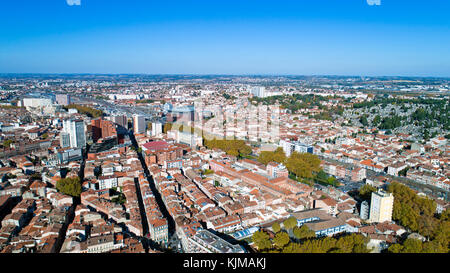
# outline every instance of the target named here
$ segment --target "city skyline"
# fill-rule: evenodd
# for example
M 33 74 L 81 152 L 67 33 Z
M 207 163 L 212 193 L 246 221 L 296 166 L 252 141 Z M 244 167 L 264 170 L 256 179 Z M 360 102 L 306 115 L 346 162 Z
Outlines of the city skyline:
M 136 1 L 124 5 L 122 1 L 83 1 L 70 6 L 65 0 L 48 3 L 31 1 L 5 3 L 7 12 L 2 23 L 0 43 L 0 73 L 105 74 L 137 74 L 242 75 L 317 75 L 450 77 L 450 55 L 443 45 L 447 44 L 450 36 L 450 20 L 445 12 L 450 4 L 440 0 L 425 4 L 418 1 L 382 1 L 381 5 L 370 5 L 365 0 L 339 1 L 281 1 L 276 4 L 268 1 L 231 1 L 216 3 L 201 1 L 161 3 Z M 19 22 L 18 18 L 27 18 Z

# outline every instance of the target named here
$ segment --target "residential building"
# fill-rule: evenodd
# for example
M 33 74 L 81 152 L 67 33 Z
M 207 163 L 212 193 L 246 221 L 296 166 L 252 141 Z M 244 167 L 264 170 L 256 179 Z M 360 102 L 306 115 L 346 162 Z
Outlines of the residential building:
M 382 190 L 377 191 L 379 192 L 373 192 L 371 199 L 369 221 L 372 223 L 390 221 L 392 220 L 392 213 L 393 209 L 394 197 L 392 193 L 389 193 Z
M 86 146 L 86 142 L 85 125 L 83 120 L 79 119 L 69 119 L 63 121 L 63 132 L 67 133 L 69 134 L 70 142 L 70 147 L 75 148 L 82 148 Z
M 146 127 L 145 121 L 145 117 L 140 115 L 134 115 L 133 118 L 133 130 L 135 134 L 140 134 L 145 133 Z

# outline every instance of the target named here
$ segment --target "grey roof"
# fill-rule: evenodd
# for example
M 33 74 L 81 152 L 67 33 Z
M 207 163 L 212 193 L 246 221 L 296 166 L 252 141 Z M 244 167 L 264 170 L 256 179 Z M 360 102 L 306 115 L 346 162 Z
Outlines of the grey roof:
M 335 218 L 333 219 L 327 220 L 323 220 L 315 222 L 306 223 L 305 225 L 312 230 L 317 232 L 318 231 L 336 227 L 341 226 L 346 224 L 345 222 L 340 219 Z
M 309 210 L 306 210 L 298 212 L 292 213 L 290 214 L 298 220 L 309 219 L 307 218 L 317 217 L 322 220 L 327 220 L 332 218 L 331 216 L 327 214 L 324 210 L 320 209 L 313 209 Z

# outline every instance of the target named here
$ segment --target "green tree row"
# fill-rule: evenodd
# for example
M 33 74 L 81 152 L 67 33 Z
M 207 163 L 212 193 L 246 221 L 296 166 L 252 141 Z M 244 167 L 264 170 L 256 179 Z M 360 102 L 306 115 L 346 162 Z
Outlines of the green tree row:
M 299 153 L 295 151 L 292 153 L 290 157 L 286 157 L 286 156 L 282 148 L 278 147 L 274 152 L 265 151 L 261 152 L 258 158 L 258 161 L 266 165 L 271 162 L 283 163 L 287 167 L 288 171 L 296 176 L 296 178 L 302 178 L 313 179 L 321 170 L 320 164 L 321 160 L 315 155 L 308 153 Z
M 403 226 L 413 232 L 417 232 L 426 238 L 429 242 L 433 242 L 434 246 L 438 245 L 448 252 L 450 240 L 450 229 L 449 212 L 445 211 L 440 215 L 436 215 L 436 202 L 431 199 L 417 195 L 415 192 L 408 187 L 399 183 L 395 182 L 389 185 L 388 191 L 394 194 L 393 220 L 398 221 Z M 425 244 L 424 247 L 429 248 Z
M 66 110 L 69 109 L 74 109 L 78 110 L 79 113 L 87 115 L 88 117 L 95 118 L 101 117 L 103 116 L 103 112 L 100 110 L 96 109 L 86 106 L 79 105 L 75 104 L 71 104 L 64 107 Z
M 323 238 L 311 238 L 310 231 L 308 231 L 306 225 L 303 231 L 298 231 L 297 234 L 301 234 L 303 240 L 299 243 L 292 241 L 287 232 L 281 231 L 275 234 L 272 240 L 266 231 L 258 231 L 253 234 L 252 239 L 259 252 L 272 253 L 367 253 L 371 250 L 367 248 L 368 238 L 359 234 L 353 234 L 341 236 L 340 238 L 327 237 Z
M 230 155 L 237 156 L 246 156 L 251 155 L 252 151 L 251 147 L 246 144 L 244 140 L 216 140 L 218 139 L 209 140 L 205 138 L 204 140 L 204 144 L 208 149 L 212 149 L 216 148 L 221 150 L 225 152 Z

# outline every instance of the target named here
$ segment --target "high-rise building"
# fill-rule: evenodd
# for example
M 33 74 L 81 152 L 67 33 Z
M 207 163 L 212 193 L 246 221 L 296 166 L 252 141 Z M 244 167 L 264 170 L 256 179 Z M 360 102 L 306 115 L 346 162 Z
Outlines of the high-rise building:
M 392 213 L 393 209 L 394 197 L 392 193 L 389 193 L 382 190 L 377 191 L 379 192 L 373 192 L 371 198 L 369 222 L 374 223 L 383 222 L 392 220 Z
M 106 138 L 114 136 L 117 137 L 117 132 L 115 123 L 109 120 L 105 120 L 101 118 L 99 118 L 91 121 L 92 133 L 92 138 L 94 142 L 101 138 Z
M 69 105 L 71 103 L 70 99 L 70 95 L 66 94 L 58 94 L 56 95 L 55 96 L 56 102 L 61 105 Z
M 102 134 L 101 127 L 101 118 L 97 118 L 99 119 L 95 119 L 91 120 L 91 127 L 92 135 L 92 139 L 94 143 L 103 136 L 100 135 Z
M 265 91 L 265 87 L 257 86 L 256 87 L 252 87 L 251 92 L 254 96 L 258 97 L 263 98 L 266 96 Z
M 162 123 L 158 122 L 154 122 L 153 124 L 152 122 L 152 136 L 157 136 L 162 134 Z
M 360 218 L 363 220 L 368 220 L 369 216 L 369 205 L 367 201 L 363 201 L 361 204 L 360 209 Z
M 113 121 L 106 120 L 102 120 L 101 125 L 101 134 L 102 138 L 106 138 L 115 136 L 116 138 L 117 136 L 117 132 L 115 123 L 111 122 Z
M 133 118 L 133 129 L 134 133 L 138 134 L 145 133 L 146 127 L 145 121 L 145 117 L 140 115 L 134 115 Z
M 113 115 L 108 119 L 120 126 L 124 128 L 127 128 L 128 126 L 128 120 L 126 115 Z
M 70 142 L 70 147 L 75 148 L 80 148 L 85 147 L 86 143 L 85 125 L 83 120 L 79 119 L 71 119 L 63 121 L 63 132 L 69 134 Z
M 63 149 L 64 148 L 70 147 L 70 134 L 66 132 L 61 132 L 60 137 L 60 145 Z

